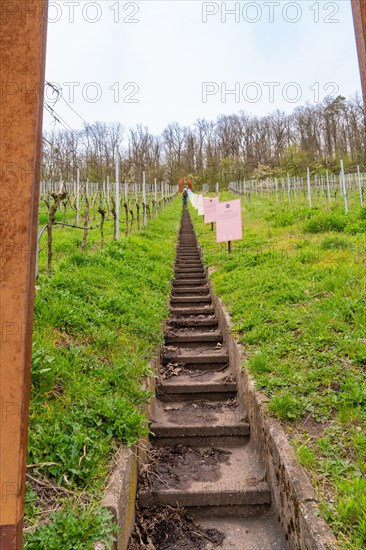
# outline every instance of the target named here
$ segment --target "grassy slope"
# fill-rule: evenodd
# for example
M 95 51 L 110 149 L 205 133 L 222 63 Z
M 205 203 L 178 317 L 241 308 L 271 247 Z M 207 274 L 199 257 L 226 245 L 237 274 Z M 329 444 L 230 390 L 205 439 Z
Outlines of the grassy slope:
M 46 477 L 56 485 L 78 493 L 86 492 L 85 503 L 73 495 L 54 491 L 46 496 L 34 482 L 28 487 L 26 514 L 26 549 L 91 549 L 93 540 L 110 540 L 110 521 L 97 505 L 108 473 L 111 456 L 121 442 L 134 443 L 146 430 L 146 422 L 139 412 L 139 406 L 147 397 L 140 389 L 141 378 L 148 373 L 148 366 L 158 343 L 162 341 L 161 325 L 168 312 L 167 303 L 173 271 L 174 251 L 180 217 L 180 201 L 176 200 L 142 231 L 118 242 L 109 242 L 101 252 L 97 236 L 86 254 L 78 252 L 75 245 L 75 231 L 66 229 L 55 232 L 55 248 L 58 258 L 54 263 L 54 276 L 50 280 L 41 275 L 36 296 L 28 464 L 53 463 L 33 468 L 30 474 L 36 478 Z M 46 509 L 48 496 L 54 509 L 60 508 L 51 522 L 43 522 L 49 515 Z M 45 259 L 43 251 L 40 261 L 40 274 L 45 268 Z
M 254 199 L 251 204 L 243 203 L 244 240 L 233 244 L 233 254 L 228 256 L 226 247 L 215 243 L 213 233 L 194 212 L 193 216 L 207 265 L 217 267 L 212 276 L 214 289 L 223 300 L 233 320 L 237 337 L 245 346 L 248 356 L 246 366 L 256 379 L 257 387 L 271 398 L 269 406 L 273 414 L 283 420 L 299 458 L 309 473 L 322 501 L 321 511 L 347 549 L 360 549 L 366 547 L 366 409 L 366 269 L 366 210 L 357 209 L 347 217 L 336 209 L 328 213 L 322 210 L 282 205 L 266 199 Z M 223 194 L 221 199 L 233 199 L 233 195 Z

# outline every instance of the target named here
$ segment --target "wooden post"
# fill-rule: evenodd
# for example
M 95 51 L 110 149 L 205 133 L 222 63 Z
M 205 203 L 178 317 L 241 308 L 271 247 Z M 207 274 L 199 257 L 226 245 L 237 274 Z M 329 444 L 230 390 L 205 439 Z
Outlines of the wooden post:
M 143 223 L 145 227 L 147 223 L 146 208 L 146 174 L 144 170 L 143 173 L 143 178 L 142 191 L 143 211 Z
M 0 281 L 1 288 L 0 315 L 1 319 L 0 370 L 1 427 L 0 432 L 0 540 L 0 550 L 21 550 L 22 544 L 25 480 L 32 339 L 33 312 L 40 175 L 40 158 L 42 138 L 42 123 L 47 10 L 47 0 L 28 0 L 26 4 L 20 1 L 1 2 L 0 58 L 1 64 L 0 88 L 2 92 L 0 104 L 0 168 L 1 172 L 0 199 L 1 240 Z
M 312 208 L 312 200 L 311 185 L 310 170 L 311 169 L 307 168 L 307 183 L 308 195 L 309 207 Z
M 327 198 L 329 205 L 331 200 L 330 190 L 329 177 L 329 173 L 330 172 L 326 171 L 326 175 L 327 189 Z
M 119 157 L 118 152 L 116 156 L 115 171 L 115 205 L 116 217 L 115 236 L 115 240 L 119 240 L 120 238 L 120 193 L 119 170 Z
M 347 189 L 345 176 L 344 169 L 344 165 L 343 160 L 340 161 L 341 165 L 341 175 L 340 173 L 341 188 L 343 192 L 344 200 L 345 213 L 348 214 L 349 210 L 348 206 Z
M 79 219 L 80 201 L 80 170 L 78 167 L 77 171 L 77 175 L 76 192 L 76 225 L 80 224 L 79 223 Z
M 360 167 L 358 164 L 357 169 L 357 181 L 359 189 L 360 197 L 360 201 L 362 209 L 364 206 L 364 202 L 363 189 L 361 177 L 360 171 Z
M 366 108 L 366 4 L 365 0 L 352 0 L 352 6 L 356 39 L 358 54 L 362 88 L 363 94 L 364 105 Z
M 157 215 L 158 204 L 157 201 L 157 180 L 158 179 L 154 178 L 154 192 L 155 208 L 155 215 Z

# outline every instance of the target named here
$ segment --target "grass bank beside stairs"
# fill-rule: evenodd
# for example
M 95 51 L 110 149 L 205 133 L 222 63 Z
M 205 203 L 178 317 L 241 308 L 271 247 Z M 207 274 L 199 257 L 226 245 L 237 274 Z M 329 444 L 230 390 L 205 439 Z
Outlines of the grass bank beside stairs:
M 279 203 L 269 199 L 254 197 L 251 203 L 242 201 L 243 241 L 233 243 L 232 255 L 228 255 L 226 245 L 217 244 L 210 226 L 190 208 L 200 243 L 203 247 L 205 265 L 213 267 L 211 277 L 215 291 L 222 299 L 232 319 L 237 338 L 244 346 L 248 358 L 244 366 L 255 377 L 257 388 L 269 397 L 269 410 L 283 423 L 299 459 L 308 472 L 320 498 L 322 515 L 332 527 L 342 546 L 348 550 L 366 549 L 366 264 L 366 209 L 355 209 L 347 215 L 337 206 L 327 210 L 327 206 L 310 209 L 303 205 Z M 227 192 L 221 196 L 221 201 L 237 198 Z
M 65 255 L 55 265 L 52 279 L 41 276 L 37 283 L 35 311 L 27 480 L 25 546 L 29 550 L 88 550 L 98 540 L 109 544 L 113 538 L 111 517 L 98 504 L 109 472 L 112 455 L 122 442 L 132 444 L 148 430 L 146 420 L 138 410 L 148 397 L 141 389 L 141 381 L 149 372 L 149 364 L 162 337 L 162 322 L 168 315 L 168 300 L 175 256 L 175 247 L 181 214 L 181 203 L 178 198 L 142 231 L 108 244 L 102 249 L 81 253 L 76 251 Z

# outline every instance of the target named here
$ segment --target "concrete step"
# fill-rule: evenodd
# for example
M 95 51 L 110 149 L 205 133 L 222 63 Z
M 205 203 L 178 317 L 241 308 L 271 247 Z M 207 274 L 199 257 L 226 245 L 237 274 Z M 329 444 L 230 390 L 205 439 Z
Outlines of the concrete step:
M 165 476 L 160 483 L 155 480 L 152 488 L 143 489 L 139 494 L 139 504 L 143 507 L 165 505 L 191 508 L 202 507 L 228 507 L 228 513 L 231 506 L 269 505 L 271 501 L 271 493 L 268 485 L 263 479 L 263 473 L 258 464 L 258 457 L 253 451 L 250 445 L 242 445 L 223 448 L 219 447 L 212 449 L 201 447 L 192 449 L 186 446 L 178 446 L 170 452 L 163 450 Z M 159 463 L 156 470 L 159 471 Z
M 224 348 L 217 349 L 210 346 L 205 347 L 202 343 L 201 346 L 196 348 L 189 348 L 170 346 L 164 346 L 162 353 L 162 364 L 165 365 L 169 363 L 178 363 L 181 365 L 185 365 L 192 368 L 203 368 L 209 370 L 210 368 L 214 370 L 224 365 L 229 363 L 229 356 L 226 349 Z
M 175 270 L 204 270 L 202 261 L 200 260 L 188 259 L 183 259 L 175 263 Z
M 175 267 L 179 269 L 183 268 L 184 269 L 203 269 L 203 266 L 201 261 L 197 261 L 197 262 L 193 260 L 185 261 L 187 260 L 182 260 L 180 261 L 175 263 Z
M 180 271 L 178 272 L 174 272 L 174 274 L 175 280 L 179 280 L 185 282 L 186 280 L 187 284 L 189 280 L 193 280 L 200 283 L 205 284 L 207 280 L 206 275 L 207 274 L 203 271 L 196 272 L 188 271 L 184 272 Z
M 157 401 L 150 427 L 152 440 L 159 446 L 165 446 L 184 445 L 194 447 L 229 445 L 240 445 L 247 442 L 250 431 L 249 425 L 240 409 L 225 402 L 198 401 L 181 402 L 177 401 L 168 403 Z
M 181 278 L 185 277 L 192 278 L 196 277 L 205 276 L 205 272 L 203 268 L 193 268 L 195 269 L 188 267 L 184 268 L 181 268 L 175 269 L 174 274 L 176 276 L 181 276 Z
M 237 550 L 290 550 L 291 548 L 286 539 L 275 514 L 272 510 L 265 510 L 262 505 L 262 510 L 258 510 L 253 514 L 249 515 L 241 512 L 239 517 L 231 517 L 232 509 L 229 516 L 223 513 L 221 517 L 212 514 L 212 510 L 208 507 L 196 513 L 195 514 L 195 524 L 199 524 L 203 529 L 217 529 L 225 535 L 224 541 L 221 547 L 224 549 Z
M 203 315 L 201 316 L 194 315 L 190 316 L 181 316 L 171 317 L 169 322 L 169 326 L 177 328 L 201 328 L 206 327 L 215 328 L 218 326 L 218 322 L 214 315 Z
M 210 294 L 206 295 L 196 295 L 182 296 L 178 296 L 172 295 L 170 300 L 171 304 L 193 304 L 197 302 L 202 303 L 200 304 L 208 303 L 212 302 L 212 298 Z
M 203 286 L 203 287 L 207 286 L 207 278 L 205 277 L 202 277 L 198 278 L 189 278 L 191 279 L 183 278 L 175 278 L 173 282 L 173 288 L 179 287 L 198 286 Z
M 176 376 L 172 376 L 166 380 L 160 379 L 156 386 L 156 393 L 160 401 L 165 402 L 177 402 L 197 400 L 224 401 L 235 398 L 237 389 L 235 378 L 229 367 L 223 371 L 206 373 L 193 373 L 189 371 L 183 370 Z
M 208 294 L 210 291 L 209 285 L 205 284 L 206 285 L 196 286 L 191 286 L 183 287 L 185 286 L 177 287 L 173 287 L 172 290 L 172 294 L 177 295 L 177 294 L 182 295 L 187 294 L 191 295 L 195 295 L 199 294 L 204 295 Z
M 204 343 L 213 342 L 215 343 L 223 341 L 223 336 L 220 330 L 214 331 L 196 331 L 178 330 L 174 332 L 170 330 L 165 333 L 165 342 L 169 344 L 170 343 L 175 343 L 179 344 L 184 343 Z
M 211 314 L 215 313 L 215 310 L 213 306 L 204 306 L 202 307 L 172 307 L 170 308 L 170 312 L 172 316 L 181 315 L 189 315 L 187 316 L 196 315 Z

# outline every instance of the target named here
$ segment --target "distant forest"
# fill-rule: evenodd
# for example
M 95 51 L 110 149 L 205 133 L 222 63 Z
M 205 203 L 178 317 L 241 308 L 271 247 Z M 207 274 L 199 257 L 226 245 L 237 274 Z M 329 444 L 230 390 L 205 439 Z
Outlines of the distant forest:
M 108 175 L 114 181 L 116 157 L 119 159 L 121 181 L 141 181 L 143 169 L 149 183 L 155 178 L 173 183 L 183 176 L 190 176 L 196 185 L 207 183 L 211 186 L 217 182 L 224 184 L 245 178 L 261 179 L 270 176 L 303 175 L 309 165 L 313 173 L 339 172 L 339 159 L 344 160 L 346 170 L 353 171 L 359 163 L 362 169 L 366 170 L 366 127 L 362 99 L 357 95 L 348 99 L 342 96 L 298 107 L 289 115 L 278 110 L 261 118 L 242 111 L 237 114 L 217 116 L 216 122 L 198 118 L 191 126 L 182 126 L 175 122 L 168 125 L 160 135 L 154 135 L 145 127 L 126 128 L 122 122 L 85 124 L 82 130 L 59 129 L 44 134 L 42 179 L 56 181 L 61 178 L 65 181 L 75 181 L 77 168 L 81 168 L 81 179 L 102 183 Z

